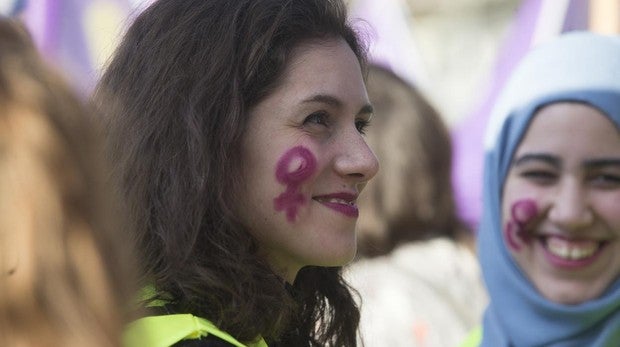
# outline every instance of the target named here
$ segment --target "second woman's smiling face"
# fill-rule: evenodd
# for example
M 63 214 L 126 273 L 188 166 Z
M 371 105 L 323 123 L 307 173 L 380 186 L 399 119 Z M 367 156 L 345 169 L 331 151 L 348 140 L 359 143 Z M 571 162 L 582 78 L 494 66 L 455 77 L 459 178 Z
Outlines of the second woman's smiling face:
M 334 40 L 305 43 L 294 49 L 288 67 L 278 88 L 250 111 L 250 117 L 243 144 L 243 178 L 245 186 L 241 190 L 237 213 L 259 244 L 260 250 L 277 272 L 291 283 L 300 268 L 307 265 L 330 266 L 342 265 L 352 260 L 356 250 L 355 226 L 358 214 L 356 200 L 367 181 L 375 175 L 378 169 L 377 159 L 367 145 L 363 135 L 372 113 L 359 63 L 354 53 L 344 40 Z
M 504 187 L 502 209 L 505 241 L 520 268 L 542 295 L 552 301 L 565 304 L 578 304 L 598 297 L 620 276 L 620 134 L 616 126 L 605 116 L 594 108 L 583 104 L 563 102 L 549 105 L 538 111 L 516 151 Z

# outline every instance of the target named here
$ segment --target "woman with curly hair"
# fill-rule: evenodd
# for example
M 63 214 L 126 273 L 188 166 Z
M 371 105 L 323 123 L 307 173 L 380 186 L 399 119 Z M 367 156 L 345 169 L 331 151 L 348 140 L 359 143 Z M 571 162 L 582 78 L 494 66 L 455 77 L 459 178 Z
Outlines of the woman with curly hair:
M 341 275 L 341 266 L 353 259 L 356 249 L 355 225 L 359 212 L 355 202 L 365 184 L 378 170 L 378 162 L 362 136 L 372 114 L 364 82 L 365 50 L 353 28 L 346 21 L 346 10 L 342 1 L 320 0 L 158 0 L 133 22 L 100 82 L 95 99 L 104 112 L 110 153 L 132 220 L 147 285 L 143 296 L 153 313 L 131 324 L 127 336 L 128 344 L 162 346 L 355 346 L 359 311 Z

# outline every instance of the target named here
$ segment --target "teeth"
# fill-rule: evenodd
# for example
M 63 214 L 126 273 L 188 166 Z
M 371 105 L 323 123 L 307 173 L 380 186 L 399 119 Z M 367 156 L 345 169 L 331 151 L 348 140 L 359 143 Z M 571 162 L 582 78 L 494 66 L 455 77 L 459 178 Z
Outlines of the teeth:
M 343 204 L 352 205 L 352 202 L 341 199 L 335 198 L 331 198 L 327 201 L 331 203 L 336 203 Z
M 567 260 L 580 260 L 592 256 L 597 250 L 599 246 L 599 243 L 595 241 L 571 241 L 560 238 L 552 237 L 548 237 L 546 244 L 549 251 L 554 255 Z
M 342 204 L 351 205 L 351 206 L 354 205 L 354 201 L 348 201 L 343 199 L 337 198 L 331 198 L 327 199 L 319 199 L 320 201 L 332 203 Z

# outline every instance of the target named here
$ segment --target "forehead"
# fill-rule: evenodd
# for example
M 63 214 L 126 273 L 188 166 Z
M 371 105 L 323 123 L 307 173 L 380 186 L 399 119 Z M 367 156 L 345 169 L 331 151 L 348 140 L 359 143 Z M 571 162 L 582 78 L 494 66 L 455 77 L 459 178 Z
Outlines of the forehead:
M 350 83 L 355 82 L 364 83 L 361 69 L 359 61 L 356 55 L 344 39 L 338 38 L 332 38 L 323 40 L 314 40 L 303 43 L 293 49 L 289 62 L 283 74 L 281 89 L 285 89 L 292 88 L 297 89 L 306 87 L 336 89 L 340 88 L 349 89 L 353 87 Z
M 543 107 L 536 112 L 517 150 L 517 154 L 526 151 L 545 151 L 556 152 L 560 155 L 595 155 L 612 154 L 620 150 L 620 135 L 616 126 L 606 115 L 594 107 L 583 103 L 569 102 L 557 102 Z

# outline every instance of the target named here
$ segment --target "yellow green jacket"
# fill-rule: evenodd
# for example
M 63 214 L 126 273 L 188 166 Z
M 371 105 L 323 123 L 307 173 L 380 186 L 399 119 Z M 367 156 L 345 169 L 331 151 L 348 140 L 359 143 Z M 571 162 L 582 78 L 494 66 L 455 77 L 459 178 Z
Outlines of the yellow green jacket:
M 471 331 L 467 337 L 459 347 L 478 347 L 480 344 L 482 340 L 482 326 L 477 327 Z
M 209 335 L 213 335 L 237 347 L 268 347 L 264 339 L 260 338 L 255 342 L 245 344 L 238 341 L 227 333 L 221 330 L 208 320 L 188 314 L 168 314 L 170 315 L 150 316 L 139 319 L 131 323 L 127 328 L 123 337 L 123 342 L 125 347 L 169 347 L 182 340 L 187 339 L 198 339 Z

